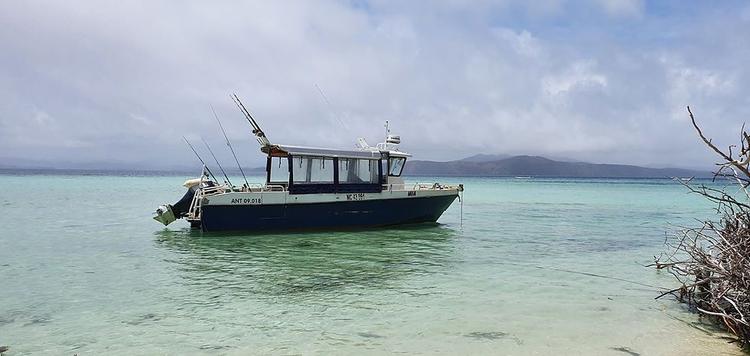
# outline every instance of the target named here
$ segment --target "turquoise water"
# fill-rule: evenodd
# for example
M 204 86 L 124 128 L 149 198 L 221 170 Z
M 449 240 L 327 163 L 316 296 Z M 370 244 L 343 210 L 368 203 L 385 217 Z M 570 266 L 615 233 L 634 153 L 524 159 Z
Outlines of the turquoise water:
M 11 346 L 8 355 L 191 354 L 378 354 L 382 353 L 549 355 L 666 355 L 737 354 L 737 350 L 672 300 L 654 300 L 660 288 L 675 285 L 670 275 L 642 267 L 662 251 L 666 232 L 713 214 L 710 205 L 669 180 L 586 180 L 446 178 L 418 178 L 411 181 L 464 183 L 466 187 L 462 225 L 457 201 L 435 225 L 356 231 L 251 235 L 215 235 L 191 231 L 182 220 L 166 229 L 151 219 L 151 212 L 161 203 L 176 201 L 183 195 L 182 176 L 106 176 L 0 175 L 0 225 L 0 345 Z

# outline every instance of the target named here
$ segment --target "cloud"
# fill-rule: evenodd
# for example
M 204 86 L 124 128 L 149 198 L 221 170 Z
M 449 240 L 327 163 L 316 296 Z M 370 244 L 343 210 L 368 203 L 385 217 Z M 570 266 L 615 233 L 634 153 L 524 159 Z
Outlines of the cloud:
M 440 1 L 432 3 L 364 1 L 172 3 L 168 2 L 0 2 L 0 107 L 0 158 L 76 162 L 109 161 L 156 167 L 164 163 L 151 161 L 153 156 L 169 157 L 172 164 L 192 164 L 194 159 L 180 137 L 203 137 L 216 148 L 223 140 L 209 107 L 214 105 L 245 165 L 261 165 L 262 157 L 246 123 L 227 95 L 238 92 L 274 142 L 320 146 L 351 147 L 360 135 L 372 143 L 382 140 L 384 120 L 390 120 L 393 130 L 402 136 L 403 147 L 422 159 L 454 159 L 480 152 L 547 154 L 601 162 L 702 166 L 711 161 L 684 120 L 684 105 L 692 104 L 712 135 L 721 142 L 732 143 L 747 112 L 749 44 L 742 37 L 750 25 L 730 4 L 711 6 L 711 11 L 683 11 L 680 4 L 656 11 L 638 1 L 526 2 L 508 1 Z M 232 160 L 227 152 L 215 148 L 221 159 Z M 320 95 L 316 85 L 323 89 L 328 102 Z
M 642 16 L 644 9 L 644 5 L 643 0 L 596 0 L 595 2 L 605 10 L 609 15 L 629 17 L 638 17 Z
M 577 88 L 594 86 L 607 87 L 607 79 L 604 75 L 596 73 L 591 70 L 593 63 L 589 62 L 577 62 L 572 64 L 570 68 L 559 74 L 554 74 L 542 79 L 543 86 L 546 93 L 553 96 L 563 94 Z

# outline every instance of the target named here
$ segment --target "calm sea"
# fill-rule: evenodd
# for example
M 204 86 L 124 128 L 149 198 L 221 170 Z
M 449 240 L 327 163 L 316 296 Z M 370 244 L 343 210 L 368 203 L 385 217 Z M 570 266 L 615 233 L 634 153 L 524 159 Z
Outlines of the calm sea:
M 666 233 L 713 215 L 712 206 L 670 180 L 419 178 L 410 181 L 464 183 L 466 188 L 462 223 L 460 203 L 456 202 L 435 225 L 357 231 L 251 235 L 203 234 L 191 231 L 183 220 L 165 228 L 150 218 L 158 204 L 175 202 L 184 192 L 182 175 L 27 175 L 4 173 L 0 177 L 0 345 L 9 345 L 10 355 L 295 354 L 370 354 L 643 355 L 740 354 L 733 346 L 671 299 L 653 300 L 661 288 L 676 285 L 670 275 L 645 267 L 662 250 Z

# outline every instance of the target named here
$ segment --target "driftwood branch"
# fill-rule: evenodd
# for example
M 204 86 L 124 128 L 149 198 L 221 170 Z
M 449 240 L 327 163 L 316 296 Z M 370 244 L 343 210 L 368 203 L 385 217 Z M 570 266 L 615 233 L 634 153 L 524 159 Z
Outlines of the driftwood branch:
M 672 295 L 693 307 L 695 311 L 714 320 L 736 336 L 743 346 L 750 347 L 750 298 L 750 194 L 747 189 L 750 184 L 750 134 L 742 127 L 740 146 L 729 146 L 726 151 L 721 150 L 701 130 L 689 106 L 687 110 L 694 128 L 704 143 L 721 158 L 713 182 L 723 179 L 731 186 L 740 187 L 734 191 L 727 191 L 727 187 L 709 186 L 688 181 L 680 181 L 690 192 L 701 195 L 714 204 L 720 216 L 718 221 L 703 221 L 700 227 L 682 229 L 676 236 L 666 242 L 669 252 L 655 258 L 654 268 L 668 270 L 680 283 L 679 287 L 666 291 L 656 298 Z

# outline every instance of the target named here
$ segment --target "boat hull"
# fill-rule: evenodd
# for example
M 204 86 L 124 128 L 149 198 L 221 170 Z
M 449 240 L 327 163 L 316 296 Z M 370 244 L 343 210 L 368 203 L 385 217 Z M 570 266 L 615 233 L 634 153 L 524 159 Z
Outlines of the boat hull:
M 375 199 L 352 201 L 316 202 L 285 204 L 245 205 L 205 205 L 202 209 L 200 228 L 204 231 L 251 231 L 325 229 L 367 227 L 430 222 L 435 222 L 457 197 L 457 194 L 446 194 L 429 196 L 388 199 Z

